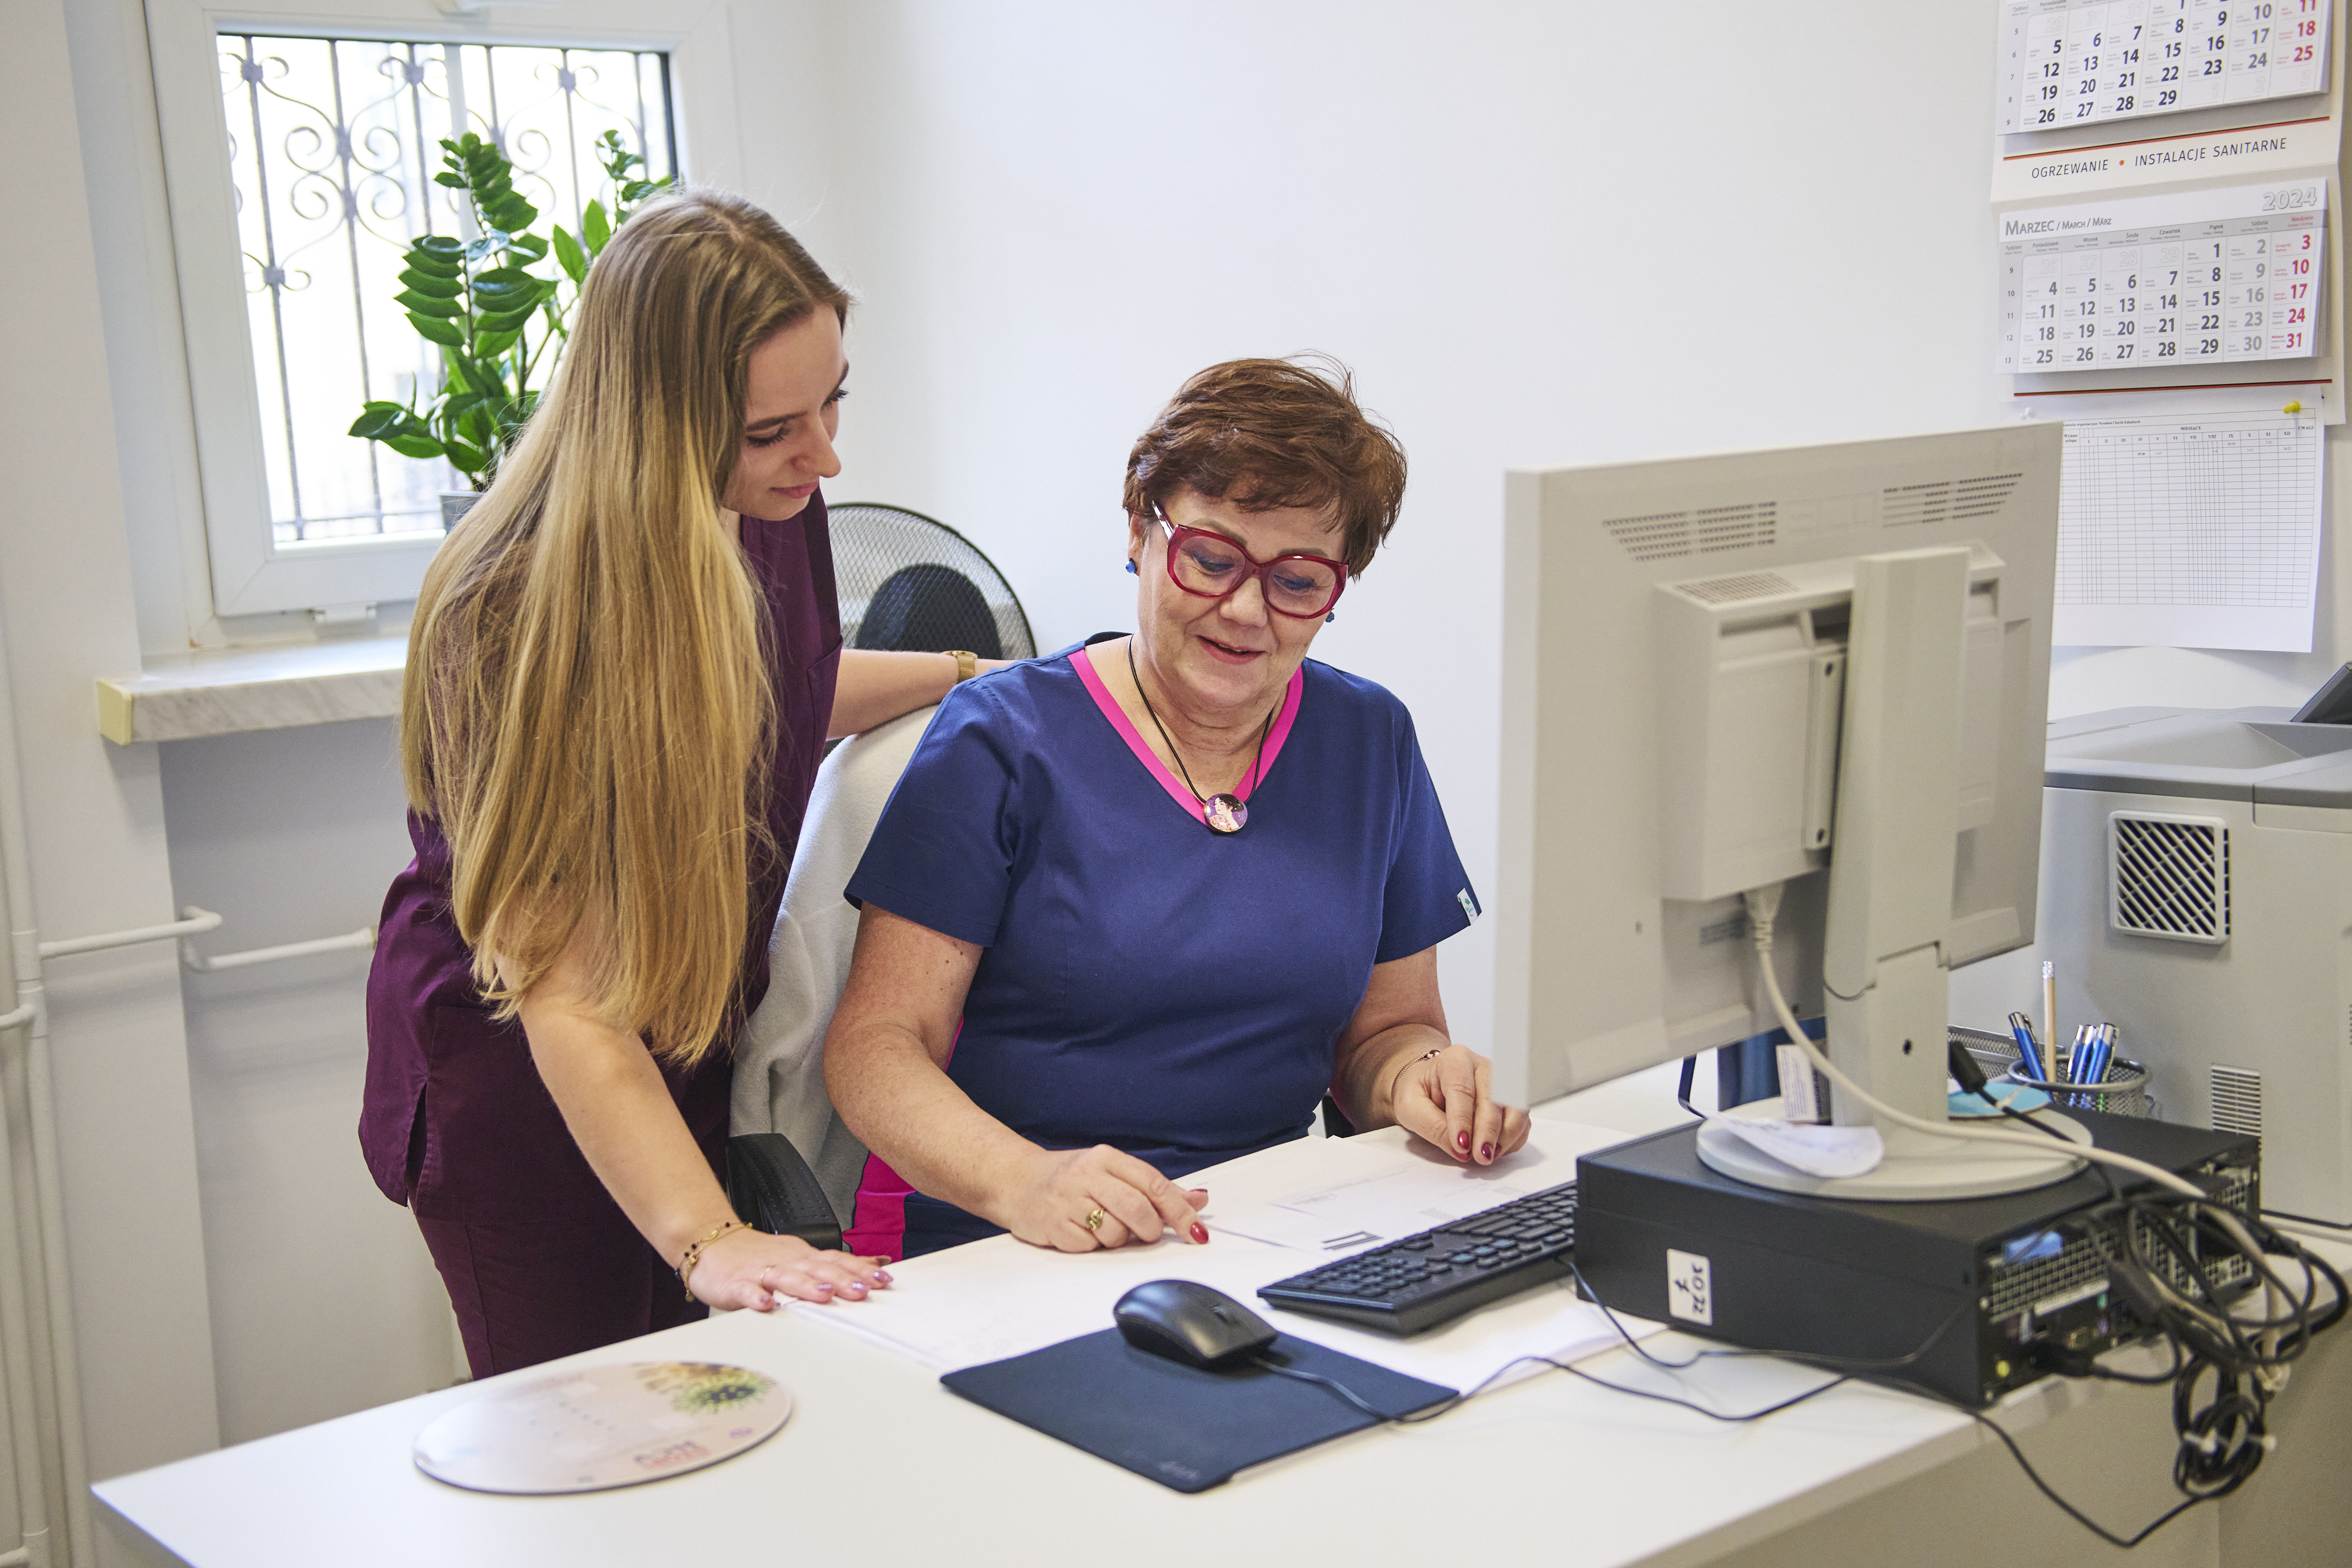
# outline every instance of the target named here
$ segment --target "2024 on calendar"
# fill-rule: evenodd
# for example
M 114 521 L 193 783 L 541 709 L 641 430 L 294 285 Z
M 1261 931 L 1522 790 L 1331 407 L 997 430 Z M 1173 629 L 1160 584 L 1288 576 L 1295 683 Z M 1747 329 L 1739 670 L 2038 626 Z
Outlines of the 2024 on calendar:
M 1998 215 L 2000 332 L 1996 369 L 2005 374 L 2121 368 L 2163 369 L 2184 363 L 2289 359 L 2315 355 L 2324 256 L 2326 181 L 2308 178 L 2063 206 L 2013 209 Z
M 2321 91 L 2326 88 L 2327 38 L 2332 0 L 2007 0 L 1999 35 L 1997 110 L 2002 134 L 2050 131 L 2104 121 L 2151 115 Z

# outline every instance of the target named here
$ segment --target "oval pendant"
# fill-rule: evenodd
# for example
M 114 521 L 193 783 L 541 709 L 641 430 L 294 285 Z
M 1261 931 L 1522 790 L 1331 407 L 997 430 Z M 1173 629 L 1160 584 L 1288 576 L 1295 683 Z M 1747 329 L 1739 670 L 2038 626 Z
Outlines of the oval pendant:
M 1239 797 L 1226 792 L 1211 796 L 1204 804 L 1204 814 L 1207 825 L 1212 830 L 1222 835 L 1230 835 L 1239 832 L 1248 821 L 1248 807 Z

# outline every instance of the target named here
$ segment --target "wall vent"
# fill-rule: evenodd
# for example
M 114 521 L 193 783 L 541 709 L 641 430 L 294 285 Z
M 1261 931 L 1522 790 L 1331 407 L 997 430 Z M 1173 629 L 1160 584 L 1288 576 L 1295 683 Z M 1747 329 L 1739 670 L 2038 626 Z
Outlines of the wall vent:
M 2228 942 L 2231 929 L 2228 828 L 2222 819 L 2117 811 L 2110 816 L 2110 921 L 2116 931 L 2139 935 L 2215 945 Z
M 1797 592 L 1794 585 L 1777 574 L 1760 572 L 1741 574 L 1675 584 L 1675 590 L 1706 604 L 1717 605 Z
M 1952 481 L 1939 481 L 1933 483 L 1888 488 L 1882 494 L 1882 521 L 1885 526 L 1928 525 L 1945 522 L 1950 515 Z
M 1955 485 L 1951 499 L 1950 518 L 1956 521 L 1990 517 L 2000 511 L 2021 478 L 2021 472 L 1961 479 Z
M 2260 1072 L 2216 1065 L 2210 1067 L 2210 1126 L 2215 1131 L 2261 1138 L 2263 1125 L 2263 1082 Z

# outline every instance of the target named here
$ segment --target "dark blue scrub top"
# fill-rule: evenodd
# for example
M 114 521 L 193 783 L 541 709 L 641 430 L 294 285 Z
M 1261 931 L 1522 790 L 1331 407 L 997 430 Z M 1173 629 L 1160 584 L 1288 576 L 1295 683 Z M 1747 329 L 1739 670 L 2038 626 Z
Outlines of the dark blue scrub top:
M 982 947 L 948 1073 L 982 1110 L 1047 1149 L 1112 1144 L 1175 1176 L 1302 1135 L 1332 1076 L 1336 1042 L 1365 993 L 1372 965 L 1416 954 L 1468 926 L 1477 908 L 1402 703 L 1380 686 L 1309 659 L 1303 665 L 1268 744 L 1244 830 L 1228 837 L 1210 832 L 1183 786 L 1171 780 L 1065 651 L 956 686 L 914 754 L 847 889 L 848 898 Z M 870 1163 L 850 1245 L 891 1255 L 903 1201 L 905 1256 L 993 1232 L 994 1226 L 904 1188 L 878 1160 Z

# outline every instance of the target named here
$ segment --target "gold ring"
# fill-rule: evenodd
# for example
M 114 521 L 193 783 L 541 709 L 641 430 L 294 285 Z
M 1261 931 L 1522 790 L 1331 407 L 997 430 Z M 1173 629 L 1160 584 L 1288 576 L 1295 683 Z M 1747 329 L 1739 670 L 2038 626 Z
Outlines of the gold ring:
M 1086 1215 L 1082 1223 L 1090 1233 L 1098 1233 L 1107 1217 L 1105 1211 L 1098 1204 Z

